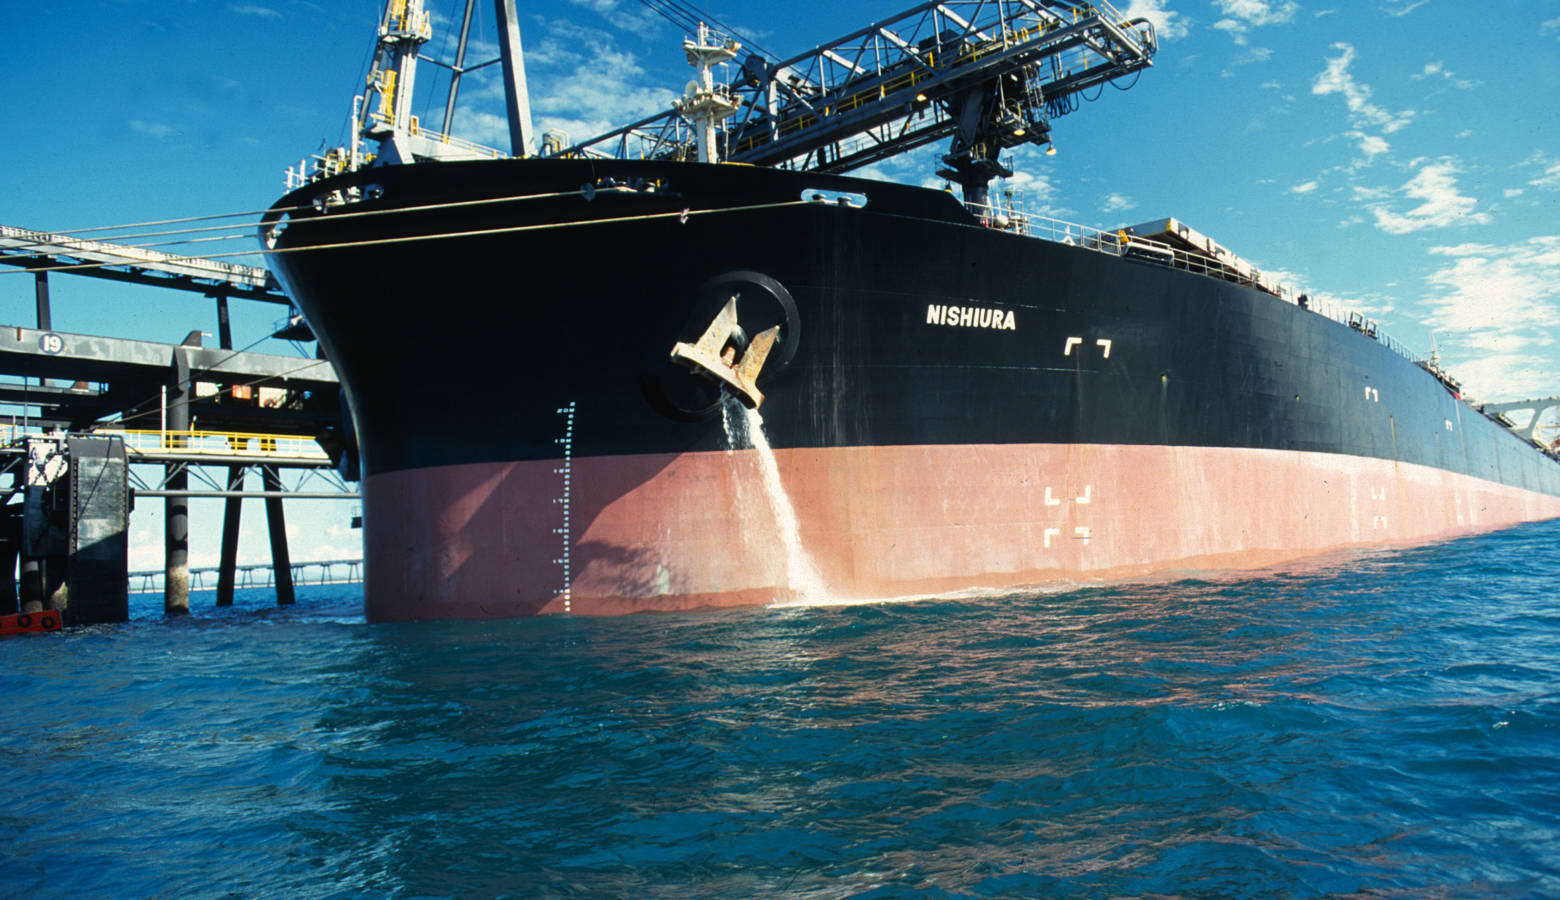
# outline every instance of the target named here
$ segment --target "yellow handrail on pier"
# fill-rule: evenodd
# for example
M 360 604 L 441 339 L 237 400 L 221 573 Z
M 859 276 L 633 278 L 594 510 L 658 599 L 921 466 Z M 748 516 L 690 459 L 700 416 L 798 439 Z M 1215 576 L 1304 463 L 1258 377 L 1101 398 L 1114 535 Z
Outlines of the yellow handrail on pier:
M 93 434 L 123 436 L 128 451 L 143 453 L 174 452 L 229 457 L 308 459 L 328 462 L 329 458 L 312 437 L 306 436 L 195 430 L 134 430 L 98 429 Z

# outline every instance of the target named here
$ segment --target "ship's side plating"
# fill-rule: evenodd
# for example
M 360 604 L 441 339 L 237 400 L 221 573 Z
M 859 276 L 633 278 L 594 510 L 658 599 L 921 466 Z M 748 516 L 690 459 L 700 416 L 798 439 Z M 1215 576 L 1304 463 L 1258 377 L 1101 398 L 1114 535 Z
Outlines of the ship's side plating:
M 1201 567 L 1265 565 L 1342 546 L 1409 542 L 1560 514 L 1560 465 L 1470 409 L 1427 372 L 1367 336 L 1261 291 L 1136 260 L 980 227 L 951 196 L 902 186 L 728 165 L 519 160 L 368 169 L 312 185 L 277 203 L 293 210 L 273 236 L 278 269 L 338 368 L 353 408 L 363 458 L 369 615 L 374 618 L 610 611 L 785 599 L 797 589 L 751 450 L 731 454 L 718 399 L 702 379 L 670 363 L 672 345 L 695 339 L 733 295 L 747 336 L 778 325 L 782 334 L 760 376 L 765 424 L 808 547 L 831 596 L 879 596 Z

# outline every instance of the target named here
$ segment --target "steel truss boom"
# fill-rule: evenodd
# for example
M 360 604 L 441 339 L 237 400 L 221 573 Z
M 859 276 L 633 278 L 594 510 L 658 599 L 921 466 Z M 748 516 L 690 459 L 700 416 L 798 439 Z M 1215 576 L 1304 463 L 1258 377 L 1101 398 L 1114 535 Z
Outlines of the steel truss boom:
M 1107 3 L 1076 0 L 939 0 L 922 4 L 778 64 L 750 54 L 725 90 L 741 107 L 723 128 L 721 157 L 727 161 L 827 172 L 846 172 L 946 137 L 953 139 L 944 174 L 964 185 L 969 199 L 982 199 L 991 176 L 1009 174 L 998 162 L 999 151 L 1026 143 L 1049 144 L 1049 120 L 1074 108 L 1078 93 L 1148 67 L 1158 45 L 1150 22 L 1126 18 Z M 625 158 L 688 158 L 695 137 L 689 122 L 674 109 L 554 153 Z

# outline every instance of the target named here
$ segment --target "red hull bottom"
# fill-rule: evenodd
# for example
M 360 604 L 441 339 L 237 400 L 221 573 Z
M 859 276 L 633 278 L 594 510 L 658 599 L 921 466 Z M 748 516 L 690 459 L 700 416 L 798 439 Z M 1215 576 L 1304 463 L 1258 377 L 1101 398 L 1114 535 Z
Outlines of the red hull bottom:
M 548 612 L 588 614 L 904 597 L 1143 577 L 1166 572 L 1259 569 L 1344 548 L 1422 543 L 1560 515 L 1560 499 L 1423 466 L 1319 453 L 1219 448 L 1083 445 L 982 445 L 779 450 L 775 455 L 806 559 L 784 537 L 785 514 L 767 490 L 755 450 L 465 465 L 387 473 L 364 480 L 366 605 L 370 621 L 520 616 Z

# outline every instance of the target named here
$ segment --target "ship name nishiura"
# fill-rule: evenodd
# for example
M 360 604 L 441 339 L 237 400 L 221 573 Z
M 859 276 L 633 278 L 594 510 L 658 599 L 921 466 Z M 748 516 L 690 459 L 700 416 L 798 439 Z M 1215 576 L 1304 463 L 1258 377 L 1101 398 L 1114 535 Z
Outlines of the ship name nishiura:
M 939 325 L 986 328 L 997 330 L 1016 330 L 1015 314 L 1013 310 L 934 304 L 929 304 L 927 308 L 926 323 Z

